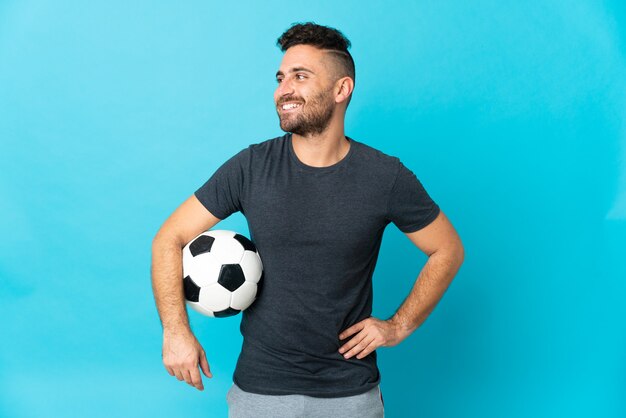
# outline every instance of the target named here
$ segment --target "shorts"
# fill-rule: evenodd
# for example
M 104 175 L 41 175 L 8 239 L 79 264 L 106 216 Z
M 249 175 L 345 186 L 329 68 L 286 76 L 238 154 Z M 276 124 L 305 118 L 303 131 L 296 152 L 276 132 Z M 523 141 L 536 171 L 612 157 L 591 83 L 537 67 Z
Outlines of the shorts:
M 298 394 L 284 395 L 268 395 L 252 393 L 244 391 L 234 383 L 226 395 L 228 406 L 228 418 L 332 418 L 336 417 L 347 418 L 384 418 L 384 403 L 379 385 L 364 393 L 352 396 L 332 398 L 321 398 Z

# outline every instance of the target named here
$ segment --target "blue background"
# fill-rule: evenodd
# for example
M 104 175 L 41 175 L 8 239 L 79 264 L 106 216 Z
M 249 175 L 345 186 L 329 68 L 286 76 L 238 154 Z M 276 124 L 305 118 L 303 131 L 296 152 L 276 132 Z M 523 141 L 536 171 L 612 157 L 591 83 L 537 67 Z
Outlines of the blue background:
M 241 342 L 239 316 L 215 321 L 190 311 L 192 328 L 205 348 L 214 377 L 202 393 L 168 375 L 161 362 L 161 330 L 150 284 L 151 240 L 165 218 L 225 161 L 244 147 L 282 134 L 273 105 L 274 76 L 282 56 L 274 41 L 293 22 L 310 20 L 341 29 L 352 42 L 357 74 L 354 96 L 347 113 L 346 134 L 401 159 L 415 173 L 455 225 L 466 247 L 466 260 L 453 284 L 426 323 L 397 347 L 378 349 L 387 417 L 626 417 L 625 250 L 626 236 L 626 4 L 621 1 L 435 1 L 397 2 L 323 1 L 307 4 L 284 2 L 130 2 L 6 1 L 0 2 L 0 243 L 0 416 L 5 417 L 221 417 L 226 416 L 226 398 Z M 374 316 L 385 318 L 394 313 L 411 288 L 426 257 L 392 224 L 386 230 L 374 279 Z M 248 233 L 244 217 L 237 213 L 217 226 Z

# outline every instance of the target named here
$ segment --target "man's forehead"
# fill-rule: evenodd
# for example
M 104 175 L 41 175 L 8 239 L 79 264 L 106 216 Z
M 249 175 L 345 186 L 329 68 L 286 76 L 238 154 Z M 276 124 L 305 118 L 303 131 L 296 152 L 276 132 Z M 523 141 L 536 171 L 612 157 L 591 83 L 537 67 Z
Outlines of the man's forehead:
M 313 46 L 305 45 L 298 45 L 288 48 L 281 61 L 279 73 L 298 71 L 304 69 L 311 71 L 309 72 L 317 73 L 326 66 L 325 58 L 326 52 Z

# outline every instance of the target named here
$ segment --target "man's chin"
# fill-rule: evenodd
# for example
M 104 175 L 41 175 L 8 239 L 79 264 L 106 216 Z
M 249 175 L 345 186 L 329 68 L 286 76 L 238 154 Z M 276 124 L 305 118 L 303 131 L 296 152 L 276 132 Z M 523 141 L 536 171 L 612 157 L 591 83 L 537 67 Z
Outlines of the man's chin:
M 280 127 L 283 131 L 287 132 L 298 133 L 293 131 L 299 131 L 299 126 L 291 124 L 289 124 L 283 123 L 281 120 Z

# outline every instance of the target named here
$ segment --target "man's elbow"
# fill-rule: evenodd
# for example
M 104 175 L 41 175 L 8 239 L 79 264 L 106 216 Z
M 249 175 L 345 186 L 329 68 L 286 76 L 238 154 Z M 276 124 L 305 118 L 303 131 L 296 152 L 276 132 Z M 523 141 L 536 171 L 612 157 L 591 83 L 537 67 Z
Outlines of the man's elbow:
M 455 239 L 449 241 L 446 245 L 441 247 L 434 252 L 431 256 L 436 255 L 439 257 L 446 258 L 452 264 L 456 267 L 456 270 L 458 270 L 462 264 L 465 258 L 465 250 L 460 238 L 456 237 Z
M 455 252 L 458 264 L 459 269 L 460 267 L 464 261 L 465 257 L 465 250 L 463 245 L 461 241 L 459 239 L 458 243 L 459 242 L 458 246 Z
M 160 229 L 152 239 L 152 249 L 154 249 L 163 246 L 177 246 L 181 248 L 185 245 L 182 243 L 181 238 L 177 235 L 162 229 Z

